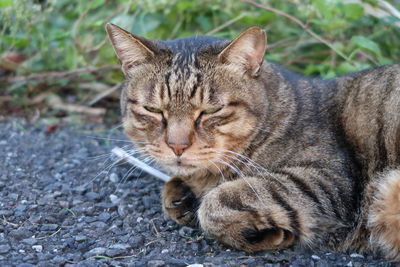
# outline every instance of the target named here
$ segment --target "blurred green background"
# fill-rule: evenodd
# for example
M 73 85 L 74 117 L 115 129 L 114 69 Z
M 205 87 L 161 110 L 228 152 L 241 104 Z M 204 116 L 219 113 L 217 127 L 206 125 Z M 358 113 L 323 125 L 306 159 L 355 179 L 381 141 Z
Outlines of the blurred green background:
M 255 2 L 235 0 L 179 0 L 0 0 L 0 103 L 2 116 L 34 109 L 50 116 L 66 116 L 72 113 L 90 114 L 101 116 L 108 110 L 116 110 L 118 93 L 115 86 L 123 79 L 111 46 L 106 37 L 104 28 L 105 22 L 112 22 L 138 35 L 153 39 L 171 39 L 192 35 L 210 35 L 230 39 L 248 27 L 258 25 L 267 30 L 268 39 L 267 59 L 278 62 L 297 72 L 326 78 L 400 60 L 400 0 L 259 0 Z

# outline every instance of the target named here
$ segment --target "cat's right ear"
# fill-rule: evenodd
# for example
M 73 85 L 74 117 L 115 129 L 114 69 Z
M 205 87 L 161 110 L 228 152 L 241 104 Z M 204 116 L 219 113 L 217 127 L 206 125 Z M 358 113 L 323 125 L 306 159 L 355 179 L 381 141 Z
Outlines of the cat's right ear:
M 264 56 L 266 48 L 266 33 L 262 28 L 258 27 L 251 27 L 242 33 L 234 40 L 219 54 L 219 58 L 223 63 L 228 64 L 232 66 L 239 71 L 248 73 L 252 76 L 257 76 L 260 68 L 264 60 Z
M 133 66 L 140 64 L 153 57 L 154 57 L 155 53 L 151 47 L 153 46 L 150 41 L 142 37 L 140 37 L 128 32 L 121 28 L 111 23 L 106 23 L 106 30 L 114 48 L 116 54 L 121 63 L 123 72 L 127 75 L 129 74 L 129 69 Z

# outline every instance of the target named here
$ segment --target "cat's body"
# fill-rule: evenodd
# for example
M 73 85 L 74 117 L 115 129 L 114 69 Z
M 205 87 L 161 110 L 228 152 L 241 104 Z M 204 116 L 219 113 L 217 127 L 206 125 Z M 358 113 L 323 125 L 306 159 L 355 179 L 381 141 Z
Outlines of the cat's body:
M 400 172 L 392 171 L 400 167 L 400 65 L 391 65 L 328 80 L 314 79 L 297 75 L 275 64 L 263 61 L 265 46 L 265 34 L 258 28 L 251 28 L 232 42 L 209 37 L 195 37 L 166 42 L 153 42 L 130 34 L 110 24 L 108 30 L 128 81 L 121 100 L 126 133 L 162 165 L 176 175 L 163 189 L 163 209 L 173 220 L 185 224 L 199 224 L 202 229 L 219 240 L 246 251 L 281 248 L 297 244 L 341 250 L 356 248 L 383 251 L 388 258 L 400 259 Z

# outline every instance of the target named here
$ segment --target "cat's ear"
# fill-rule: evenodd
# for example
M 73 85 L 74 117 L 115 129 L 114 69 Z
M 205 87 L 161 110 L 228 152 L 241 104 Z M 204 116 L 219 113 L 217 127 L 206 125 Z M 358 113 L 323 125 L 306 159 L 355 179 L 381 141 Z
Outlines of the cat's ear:
M 133 66 L 141 63 L 155 56 L 155 50 L 151 48 L 155 46 L 153 46 L 150 41 L 142 37 L 140 37 L 128 32 L 121 28 L 111 23 L 106 23 L 106 30 L 114 48 L 116 54 L 121 63 L 123 72 L 124 71 L 125 74 L 129 73 L 129 69 Z
M 251 27 L 242 33 L 225 48 L 218 56 L 220 60 L 224 63 L 235 65 L 243 70 L 253 76 L 257 75 L 261 66 L 263 62 L 266 48 L 266 33 L 262 28 L 258 27 Z

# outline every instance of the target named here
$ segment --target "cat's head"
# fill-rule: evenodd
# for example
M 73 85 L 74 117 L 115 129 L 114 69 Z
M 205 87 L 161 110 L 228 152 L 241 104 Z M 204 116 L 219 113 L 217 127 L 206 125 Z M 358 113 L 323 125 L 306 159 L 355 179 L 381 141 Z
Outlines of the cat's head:
M 249 145 L 255 134 L 265 107 L 265 91 L 259 77 L 265 51 L 266 43 L 265 33 L 261 28 L 253 27 L 242 33 L 238 38 L 231 42 L 213 37 L 199 36 L 184 38 L 171 41 L 152 41 L 132 34 L 112 24 L 108 24 L 106 28 L 128 83 L 121 96 L 121 105 L 125 132 L 142 152 L 152 158 L 173 174 L 180 175 L 187 175 L 197 171 L 207 169 L 217 173 L 221 170 L 227 168 L 232 157 L 238 157 L 233 153 L 242 153 Z

